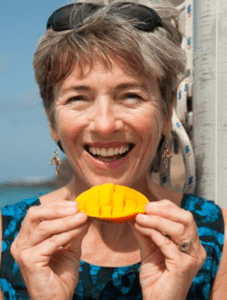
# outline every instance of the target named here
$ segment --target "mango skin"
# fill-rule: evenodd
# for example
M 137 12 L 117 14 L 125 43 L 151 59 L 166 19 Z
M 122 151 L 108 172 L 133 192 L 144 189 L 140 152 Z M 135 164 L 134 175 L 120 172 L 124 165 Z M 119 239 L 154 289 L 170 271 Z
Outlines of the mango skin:
M 98 185 L 87 190 L 79 195 L 76 199 L 78 206 L 79 212 L 85 212 L 88 216 L 101 221 L 106 221 L 116 223 L 120 223 L 127 222 L 133 220 L 138 213 L 146 213 L 144 206 L 150 202 L 144 195 L 137 191 L 131 188 L 124 186 L 119 185 L 115 185 L 112 183 L 105 183 L 107 184 Z

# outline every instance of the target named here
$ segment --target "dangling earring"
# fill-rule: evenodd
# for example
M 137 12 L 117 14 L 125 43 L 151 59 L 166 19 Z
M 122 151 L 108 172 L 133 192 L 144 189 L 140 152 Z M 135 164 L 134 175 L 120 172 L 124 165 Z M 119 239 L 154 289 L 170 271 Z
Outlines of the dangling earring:
M 54 150 L 54 154 L 50 163 L 48 164 L 50 165 L 54 165 L 52 164 L 56 165 L 56 175 L 57 175 L 59 174 L 60 166 L 62 163 L 58 155 L 58 154 L 57 150 Z
M 164 163 L 166 170 L 168 167 L 168 160 L 172 157 L 170 148 L 167 138 L 165 141 L 164 151 L 162 156 L 164 159 Z

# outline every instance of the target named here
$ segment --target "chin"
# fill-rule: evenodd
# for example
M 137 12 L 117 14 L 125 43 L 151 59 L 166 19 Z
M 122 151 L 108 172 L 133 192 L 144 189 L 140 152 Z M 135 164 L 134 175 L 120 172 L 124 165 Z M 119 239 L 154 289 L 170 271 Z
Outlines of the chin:
M 125 186 L 132 187 L 137 185 L 138 180 L 128 180 L 128 175 L 126 180 L 126 178 L 118 178 L 110 176 L 109 177 L 105 176 L 99 176 L 101 177 L 96 177 L 95 180 L 89 180 L 89 186 L 94 186 L 103 184 L 108 183 L 113 183 L 115 185 L 121 185 Z

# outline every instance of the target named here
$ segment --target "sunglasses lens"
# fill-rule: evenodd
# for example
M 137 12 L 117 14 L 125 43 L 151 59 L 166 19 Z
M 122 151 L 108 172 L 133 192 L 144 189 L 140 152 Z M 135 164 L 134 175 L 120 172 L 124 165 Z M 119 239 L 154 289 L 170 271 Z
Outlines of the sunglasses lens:
M 162 21 L 158 14 L 157 15 L 156 11 L 146 6 L 138 4 L 136 4 L 128 2 L 120 2 L 122 3 L 117 3 L 111 12 L 111 14 L 115 14 L 115 13 L 122 17 L 122 18 L 130 20 L 134 19 L 138 21 L 138 24 L 134 25 L 138 30 L 150 32 L 154 31 L 157 27 L 162 27 Z
M 56 31 L 67 30 L 70 24 L 70 15 L 72 11 L 73 7 L 73 4 L 72 4 L 60 8 L 53 12 L 53 14 L 49 17 L 46 28 L 48 29 L 51 28 Z
M 71 4 L 58 9 L 52 14 L 48 20 L 46 28 L 48 29 L 51 28 L 55 31 L 61 31 L 71 29 L 74 27 L 78 27 L 82 25 L 82 20 L 83 20 L 94 13 L 103 6 L 89 3 L 86 4 L 82 3 L 78 3 L 76 4 Z M 77 7 L 79 6 L 81 7 L 74 16 L 73 20 L 71 19 L 71 15 L 75 6 Z
M 104 6 L 105 5 L 98 5 L 90 3 L 75 3 L 59 8 L 49 17 L 46 28 L 48 29 L 51 28 L 55 31 L 60 31 L 67 30 L 81 26 L 83 21 L 88 17 Z M 158 14 L 152 9 L 148 7 L 128 2 L 122 2 L 118 3 L 112 7 L 111 14 L 116 14 L 124 19 L 130 20 L 134 19 L 140 21 L 134 27 L 142 31 L 152 32 L 158 27 L 162 27 L 162 21 Z M 71 17 L 73 11 L 75 7 L 80 7 L 73 16 L 73 21 Z

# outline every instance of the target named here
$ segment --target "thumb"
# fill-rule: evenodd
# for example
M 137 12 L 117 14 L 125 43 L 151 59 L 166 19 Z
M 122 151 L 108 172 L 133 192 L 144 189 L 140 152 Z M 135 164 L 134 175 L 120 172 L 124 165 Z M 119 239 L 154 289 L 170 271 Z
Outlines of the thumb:
M 68 253 L 68 254 L 71 253 L 71 254 L 74 258 L 75 259 L 79 260 L 81 255 L 81 248 L 83 240 L 88 231 L 90 225 L 90 221 L 87 217 L 84 219 L 84 223 L 78 227 L 74 229 L 74 236 L 71 241 L 66 244 L 62 247 L 63 252 Z M 84 218 L 85 213 L 80 213 L 82 218 Z
M 131 222 L 129 223 L 132 230 L 132 232 L 136 239 L 138 243 L 141 253 L 141 260 L 143 261 L 151 255 L 151 253 L 154 253 L 158 248 L 152 241 L 151 237 L 147 236 L 146 236 L 136 229 L 136 222 Z

